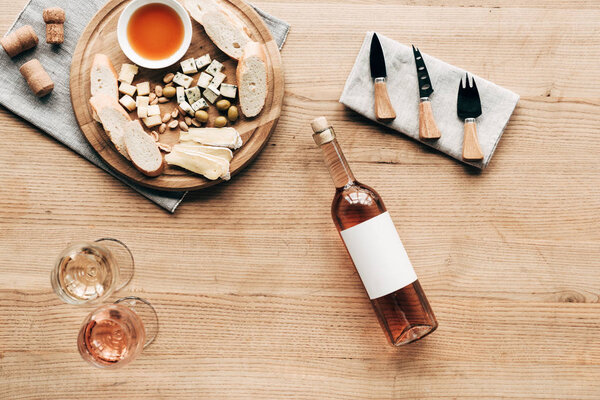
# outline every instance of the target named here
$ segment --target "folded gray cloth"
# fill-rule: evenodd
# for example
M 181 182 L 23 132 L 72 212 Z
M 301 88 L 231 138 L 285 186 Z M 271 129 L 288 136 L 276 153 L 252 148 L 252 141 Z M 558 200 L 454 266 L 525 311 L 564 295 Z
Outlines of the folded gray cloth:
M 382 123 L 376 120 L 374 110 L 374 84 L 370 74 L 369 54 L 373 32 L 367 32 L 353 68 L 346 82 L 340 101 L 344 105 L 370 119 L 407 135 L 419 141 L 419 93 L 415 63 L 412 48 L 401 44 L 382 35 L 378 34 L 385 55 L 387 70 L 387 85 L 390 98 L 397 115 L 396 119 L 388 123 Z M 463 122 L 457 115 L 457 95 L 459 83 L 466 71 L 421 52 L 429 73 L 434 91 L 430 98 L 434 116 L 442 137 L 435 141 L 422 142 L 462 162 Z M 476 80 L 482 107 L 482 115 L 476 119 L 479 142 L 485 158 L 480 162 L 465 162 L 479 168 L 486 168 L 519 99 L 519 95 L 473 74 Z
M 78 40 L 84 29 L 95 13 L 104 5 L 106 1 L 82 0 L 31 0 L 22 11 L 7 34 L 24 25 L 31 25 L 39 36 L 40 42 L 37 47 L 12 59 L 0 48 L 0 104 L 39 128 L 93 163 L 103 169 L 160 206 L 171 212 L 175 210 L 185 196 L 185 192 L 165 192 L 145 188 L 115 174 L 89 144 L 80 130 L 71 106 L 69 86 L 69 75 L 72 56 Z M 41 99 L 36 98 L 30 91 L 24 78 L 20 75 L 19 68 L 22 64 L 33 58 L 39 59 L 55 83 L 55 88 L 51 94 Z M 57 5 L 66 11 L 65 42 L 59 46 L 52 46 L 45 43 L 45 24 L 42 18 L 43 9 Z M 289 24 L 260 10 L 255 8 L 264 19 L 279 47 L 283 46 L 289 30 Z

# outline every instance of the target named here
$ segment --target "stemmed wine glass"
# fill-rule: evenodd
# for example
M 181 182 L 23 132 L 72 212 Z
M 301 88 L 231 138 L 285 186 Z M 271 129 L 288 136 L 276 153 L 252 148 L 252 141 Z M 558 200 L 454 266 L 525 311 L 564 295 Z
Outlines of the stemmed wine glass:
M 146 347 L 152 343 L 158 332 L 158 320 L 156 312 L 149 302 L 141 298 L 132 296 L 119 299 L 115 303 L 102 305 L 88 315 L 80 329 L 77 342 L 79 351 L 83 359 L 95 366 L 101 368 L 116 368 L 124 366 L 135 359 L 142 351 Z
M 134 261 L 132 253 L 126 245 L 117 239 L 105 238 L 90 242 L 84 241 L 71 244 L 60 253 L 51 274 L 51 284 L 58 297 L 66 303 L 80 305 L 90 303 L 99 303 L 106 299 L 114 292 L 118 291 L 128 284 L 134 274 Z

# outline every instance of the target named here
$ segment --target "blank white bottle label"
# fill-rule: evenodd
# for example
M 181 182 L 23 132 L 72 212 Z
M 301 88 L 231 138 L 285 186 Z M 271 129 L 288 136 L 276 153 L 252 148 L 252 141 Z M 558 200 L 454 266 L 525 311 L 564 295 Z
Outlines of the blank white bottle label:
M 396 229 L 388 212 L 386 212 L 341 232 L 342 238 L 347 248 L 370 298 L 375 299 L 386 295 L 404 287 L 416 281 L 417 277 Z

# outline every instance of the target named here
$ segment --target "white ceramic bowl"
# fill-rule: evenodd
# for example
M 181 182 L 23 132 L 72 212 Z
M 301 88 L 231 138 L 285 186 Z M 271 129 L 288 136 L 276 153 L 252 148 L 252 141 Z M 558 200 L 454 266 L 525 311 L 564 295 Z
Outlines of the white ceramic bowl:
M 142 67 L 150 69 L 158 69 L 165 68 L 174 64 L 182 58 L 188 50 L 191 43 L 192 33 L 192 27 L 191 20 L 187 12 L 181 4 L 175 0 L 134 0 L 125 7 L 118 20 L 117 33 L 118 40 L 120 47 L 126 56 L 134 63 Z M 134 12 L 143 6 L 154 3 L 158 3 L 166 5 L 176 11 L 182 22 L 184 27 L 184 37 L 180 48 L 169 58 L 157 60 L 151 60 L 143 57 L 136 53 L 129 43 L 127 33 L 127 26 Z

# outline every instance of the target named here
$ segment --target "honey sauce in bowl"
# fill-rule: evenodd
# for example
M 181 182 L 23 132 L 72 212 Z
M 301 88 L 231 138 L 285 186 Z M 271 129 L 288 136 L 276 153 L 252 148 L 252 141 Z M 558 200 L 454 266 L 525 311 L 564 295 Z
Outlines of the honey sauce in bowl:
M 173 65 L 183 57 L 189 48 L 192 37 L 192 29 L 191 20 L 188 13 L 177 0 L 133 0 L 122 10 L 117 27 L 117 37 L 120 48 L 133 63 L 149 69 L 160 69 Z
M 176 11 L 164 4 L 158 3 L 151 3 L 137 9 L 132 15 L 127 26 L 127 37 L 130 44 L 134 51 L 144 58 L 151 60 L 158 60 L 165 59 L 171 56 L 180 48 L 184 38 L 184 25 Z

